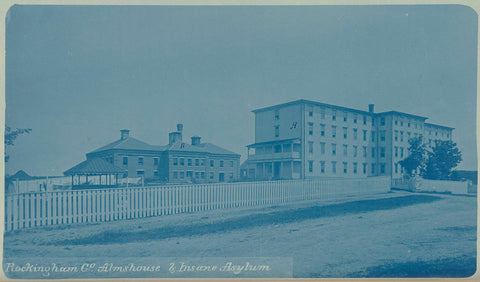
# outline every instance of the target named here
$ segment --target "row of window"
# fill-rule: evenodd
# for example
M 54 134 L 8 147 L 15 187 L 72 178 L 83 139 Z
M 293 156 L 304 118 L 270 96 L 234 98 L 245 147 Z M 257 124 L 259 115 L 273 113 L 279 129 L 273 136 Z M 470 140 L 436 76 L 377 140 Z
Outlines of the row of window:
M 450 135 L 447 131 L 447 133 L 444 131 L 441 132 L 442 137 L 445 137 L 445 134 L 447 138 L 450 138 Z M 432 135 L 432 130 L 429 130 L 429 135 Z M 435 136 L 438 136 L 438 131 L 435 131 Z
M 189 159 L 181 158 L 173 158 L 173 165 L 176 166 L 185 166 L 185 159 L 186 161 L 187 166 L 205 166 L 205 159 L 195 159 L 187 158 Z M 225 161 L 223 160 L 219 160 L 218 162 L 218 166 L 220 167 L 224 167 L 225 165 Z M 215 160 L 210 160 L 209 163 L 210 167 L 214 167 L 215 165 Z M 228 163 L 229 167 L 233 167 L 235 162 L 231 161 L 226 162 Z
M 193 178 L 198 179 L 206 179 L 206 175 L 205 172 L 181 171 L 174 171 L 173 174 L 173 179 L 185 179 L 185 178 L 189 179 Z M 214 172 L 210 172 L 208 175 L 209 179 L 213 180 L 214 178 L 215 180 L 215 174 Z M 228 176 L 229 180 L 233 180 L 233 173 L 230 173 Z M 219 175 L 223 174 L 224 173 L 219 173 Z
M 337 153 L 337 144 L 333 143 L 331 143 L 331 155 L 336 157 Z M 313 155 L 314 151 L 314 142 L 310 141 L 308 143 L 308 153 Z M 326 151 L 326 143 L 324 142 L 320 142 L 320 152 L 323 156 L 324 155 Z M 386 150 L 385 147 L 379 147 L 379 153 L 381 158 L 384 158 Z M 347 157 L 348 155 L 348 149 L 349 145 L 343 144 L 343 156 Z M 358 157 L 358 152 L 359 146 L 353 145 L 353 157 Z M 363 152 L 362 156 L 365 158 L 367 157 L 367 146 L 362 146 Z M 371 156 L 373 159 L 376 155 L 376 147 L 371 147 Z M 401 155 L 403 158 L 403 146 L 401 149 Z M 395 147 L 397 153 L 398 147 Z
M 126 166 L 129 164 L 129 157 L 125 156 L 123 157 L 122 158 L 122 163 L 125 167 Z M 143 166 L 144 164 L 144 157 L 137 157 L 137 163 L 138 165 Z M 157 157 L 153 157 L 154 166 L 157 166 L 159 163 L 159 158 Z
M 404 121 L 402 120 L 395 119 L 394 122 L 395 125 L 398 126 L 403 127 L 404 125 Z M 424 126 L 420 123 L 415 122 L 415 128 L 418 129 L 422 129 L 423 127 Z M 412 124 L 410 120 L 407 120 L 406 123 L 408 128 L 412 127 Z
M 308 126 L 308 135 L 313 136 L 314 134 L 314 123 L 309 123 Z M 337 135 L 337 126 L 332 125 L 331 128 L 331 137 L 336 139 Z M 378 131 L 379 139 L 381 141 L 385 141 L 386 135 L 385 130 L 380 130 L 382 131 Z M 320 124 L 320 136 L 324 137 L 326 134 L 326 129 L 325 131 L 326 125 L 324 124 Z M 347 139 L 348 138 L 348 134 L 349 132 L 348 127 L 343 127 L 342 129 L 343 139 Z M 359 134 L 358 135 L 359 132 L 357 128 L 353 128 L 352 130 L 353 136 L 353 140 L 358 140 Z M 367 141 L 368 130 L 362 130 L 362 139 L 363 141 Z M 376 132 L 377 131 L 371 131 L 371 141 L 375 143 Z
M 327 168 L 326 169 L 327 163 L 326 161 L 321 161 L 319 162 L 320 166 L 319 169 L 322 174 L 326 172 Z M 332 175 L 337 173 L 337 161 L 334 161 L 330 162 L 331 166 L 330 167 Z M 308 161 L 308 170 L 311 174 L 312 173 L 314 172 L 316 168 L 314 166 L 315 162 L 313 161 Z M 351 168 L 354 174 L 358 174 L 358 164 L 357 162 L 353 162 L 353 166 Z M 343 173 L 346 174 L 348 173 L 348 169 L 349 167 L 348 162 L 343 162 Z M 368 163 L 362 163 L 362 172 L 363 174 L 367 174 Z M 376 165 L 377 164 L 373 163 L 370 166 L 371 174 L 375 174 L 376 172 Z M 385 163 L 381 163 L 379 164 L 380 168 L 380 174 L 384 174 L 385 172 Z

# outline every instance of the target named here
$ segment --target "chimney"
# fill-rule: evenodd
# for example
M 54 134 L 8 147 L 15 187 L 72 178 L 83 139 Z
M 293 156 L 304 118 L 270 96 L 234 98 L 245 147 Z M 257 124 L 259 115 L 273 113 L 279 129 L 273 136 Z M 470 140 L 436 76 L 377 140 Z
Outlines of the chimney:
M 119 131 L 121 131 L 121 140 L 124 140 L 128 138 L 129 136 L 129 131 L 131 130 L 125 129 Z
M 183 130 L 183 124 L 177 124 L 177 130 L 178 132 L 182 132 Z
M 369 104 L 369 111 L 370 113 L 374 113 L 374 104 Z
M 191 136 L 191 144 L 194 145 L 199 145 L 201 142 L 201 137 L 197 136 L 193 136 L 192 138 Z
M 180 132 L 173 132 L 169 133 L 169 145 L 171 145 L 175 143 L 180 142 L 181 144 L 182 140 L 182 133 Z

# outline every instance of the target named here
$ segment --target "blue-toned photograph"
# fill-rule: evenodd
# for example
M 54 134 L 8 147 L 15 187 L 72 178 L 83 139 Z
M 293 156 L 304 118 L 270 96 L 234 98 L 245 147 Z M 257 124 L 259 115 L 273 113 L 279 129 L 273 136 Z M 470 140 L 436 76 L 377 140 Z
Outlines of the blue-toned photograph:
M 5 156 L 3 273 L 10 279 L 163 278 L 468 278 L 476 272 L 477 248 L 477 150 L 476 135 L 478 15 L 472 7 L 459 5 L 265 6 L 205 6 L 11 5 L 5 17 Z

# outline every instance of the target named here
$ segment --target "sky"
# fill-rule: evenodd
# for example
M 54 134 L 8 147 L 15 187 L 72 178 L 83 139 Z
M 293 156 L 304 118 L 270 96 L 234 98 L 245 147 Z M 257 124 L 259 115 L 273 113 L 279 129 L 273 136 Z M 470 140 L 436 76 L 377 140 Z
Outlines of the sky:
M 84 154 L 120 138 L 120 129 L 131 129 L 130 136 L 155 145 L 168 144 L 168 133 L 175 130 L 177 123 L 184 123 L 184 140 L 198 134 L 204 142 L 209 142 L 241 154 L 244 161 L 246 157 L 246 145 L 254 143 L 254 109 L 300 99 L 305 99 L 364 110 L 372 103 L 376 112 L 394 110 L 429 117 L 428 122 L 454 127 L 453 139 L 463 154 L 464 160 L 459 169 L 476 170 L 476 110 L 477 14 L 470 7 L 458 5 L 399 6 L 37 6 L 15 5 L 10 8 L 6 20 L 6 125 L 15 128 L 32 128 L 31 134 L 20 136 L 13 147 L 6 148 L 11 160 L 6 165 L 6 173 L 12 174 L 21 169 L 32 175 L 62 175 L 64 171 L 86 159 Z

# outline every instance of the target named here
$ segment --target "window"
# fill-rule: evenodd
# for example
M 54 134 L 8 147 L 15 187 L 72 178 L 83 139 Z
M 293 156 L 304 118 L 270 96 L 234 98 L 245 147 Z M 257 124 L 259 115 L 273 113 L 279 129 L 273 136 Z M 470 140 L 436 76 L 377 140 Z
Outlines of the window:
M 394 140 L 397 141 L 398 141 L 398 130 L 395 130 L 394 133 Z
M 222 160 L 220 160 L 220 167 L 224 167 L 224 161 Z
M 411 136 L 411 133 L 409 132 L 407 132 L 407 140 L 410 140 Z
M 336 120 L 336 110 L 333 110 L 332 113 L 332 120 Z
M 214 160 L 210 160 L 210 167 L 214 167 Z
M 375 165 L 376 164 L 372 163 L 371 168 L 371 173 L 374 174 L 375 174 Z
M 188 166 L 192 166 L 192 159 L 189 159 L 187 160 Z
M 354 152 L 354 156 L 356 159 L 358 152 L 358 146 L 353 146 Z
M 400 131 L 400 141 L 403 142 L 403 131 Z
M 396 145 L 394 148 L 394 153 L 395 151 L 394 156 L 397 157 L 398 157 L 398 148 Z
M 144 175 L 144 170 L 138 170 L 136 171 L 137 175 L 142 176 L 140 175 Z
M 363 130 L 363 141 L 367 141 L 367 130 Z
M 195 166 L 199 166 L 200 164 L 200 160 L 199 159 L 195 159 Z
M 174 171 L 176 172 L 173 172 L 173 177 L 174 179 L 178 179 L 178 172 Z
M 409 128 L 411 125 L 411 123 L 409 121 L 407 125 Z
M 357 130 L 358 132 L 357 128 L 354 128 L 353 130 L 354 136 L 354 140 L 357 140 L 358 137 Z
M 366 125 L 367 121 L 367 116 L 363 116 L 363 124 Z
M 234 166 L 234 162 L 232 161 L 229 162 L 231 168 L 232 167 Z
M 343 145 L 343 154 L 346 158 L 348 155 L 348 145 Z
M 363 146 L 363 157 L 366 158 L 367 156 L 367 147 L 365 146 Z
M 448 132 L 447 134 L 447 138 L 450 138 L 450 134 Z
M 355 113 L 353 119 L 354 124 L 357 124 L 358 115 Z
M 279 126 L 277 126 L 279 125 L 275 126 L 275 137 L 279 137 Z
M 322 155 L 325 154 L 325 142 L 321 142 L 320 144 L 321 152 Z
M 332 144 L 332 155 L 335 156 L 336 154 L 336 144 L 332 143 L 331 146 Z
M 325 136 L 325 124 L 320 124 L 320 134 L 322 137 Z
M 195 178 L 198 179 L 200 178 L 200 173 L 199 172 L 195 172 Z
M 309 172 L 313 172 L 313 161 L 309 160 L 311 161 L 308 161 L 308 168 Z
M 325 119 L 325 108 L 321 108 L 320 111 L 321 119 Z
M 380 166 L 380 174 L 384 174 L 385 172 L 385 163 L 381 163 Z
M 400 147 L 400 153 L 402 159 L 404 156 L 404 148 L 402 147 Z
M 363 174 L 366 174 L 367 172 L 367 163 L 363 163 L 362 166 L 363 164 Z
M 201 179 L 205 179 L 205 172 L 201 172 Z
M 348 113 L 346 111 L 344 114 L 344 122 L 347 122 Z
M 185 177 L 185 173 L 186 172 L 182 171 L 179 173 L 180 179 L 184 179 Z
M 438 131 L 436 131 L 435 134 L 435 136 L 438 136 Z
M 313 123 L 308 123 L 308 134 L 312 136 L 313 134 Z
M 348 166 L 347 162 L 343 162 L 343 171 L 345 175 L 347 172 L 347 164 Z
M 395 125 L 398 125 L 398 120 L 395 120 L 394 124 L 395 122 Z
M 381 158 L 385 158 L 385 147 L 380 147 L 380 156 Z
M 154 162 L 154 166 L 157 166 L 159 163 L 159 158 L 155 158 L 157 157 L 153 158 Z
M 274 152 L 277 153 L 281 153 L 282 147 L 281 145 L 275 145 L 274 148 Z
M 154 176 L 157 177 L 159 176 L 159 174 L 158 170 L 154 170 Z
M 309 141 L 308 144 L 308 150 L 310 154 L 313 154 L 313 144 L 315 144 L 311 141 Z
M 375 124 L 375 120 L 373 116 L 372 118 L 372 126 L 376 125 Z
M 398 163 L 395 163 L 395 173 L 398 173 Z
M 385 117 L 381 117 L 380 124 L 381 126 L 385 126 Z
M 214 172 L 210 172 L 210 179 L 214 179 Z
M 385 139 L 385 131 L 383 130 L 379 132 L 380 134 L 380 141 L 385 141 L 386 137 Z
M 311 109 L 309 112 L 309 117 L 313 117 L 313 112 Z
M 375 159 L 375 147 L 372 147 L 371 150 L 372 155 L 371 153 L 373 159 L 374 157 Z
M 400 124 L 400 126 L 403 126 L 403 121 L 401 121 Z
M 180 158 L 180 166 L 184 166 L 184 158 Z
M 128 157 L 123 157 L 123 165 L 128 165 Z
M 321 169 L 321 173 L 325 173 L 325 161 L 321 161 L 320 163 Z
M 356 174 L 357 174 L 357 164 L 355 161 L 353 164 L 353 173 Z
M 138 157 L 138 165 L 143 165 L 144 161 L 143 157 Z
M 275 120 L 279 120 L 279 110 L 275 110 L 275 111 L 274 115 L 275 114 L 274 118 Z
M 347 127 L 343 127 L 343 138 L 346 139 L 347 139 L 348 128 Z
M 332 126 L 332 138 L 336 138 L 336 126 Z
M 191 171 L 187 171 L 186 176 L 188 178 L 192 178 L 193 176 L 193 172 Z
M 334 161 L 330 162 L 332 163 L 332 173 L 335 174 L 336 174 L 336 162 Z
M 371 141 L 374 142 L 375 140 L 375 131 L 372 131 L 371 136 Z

